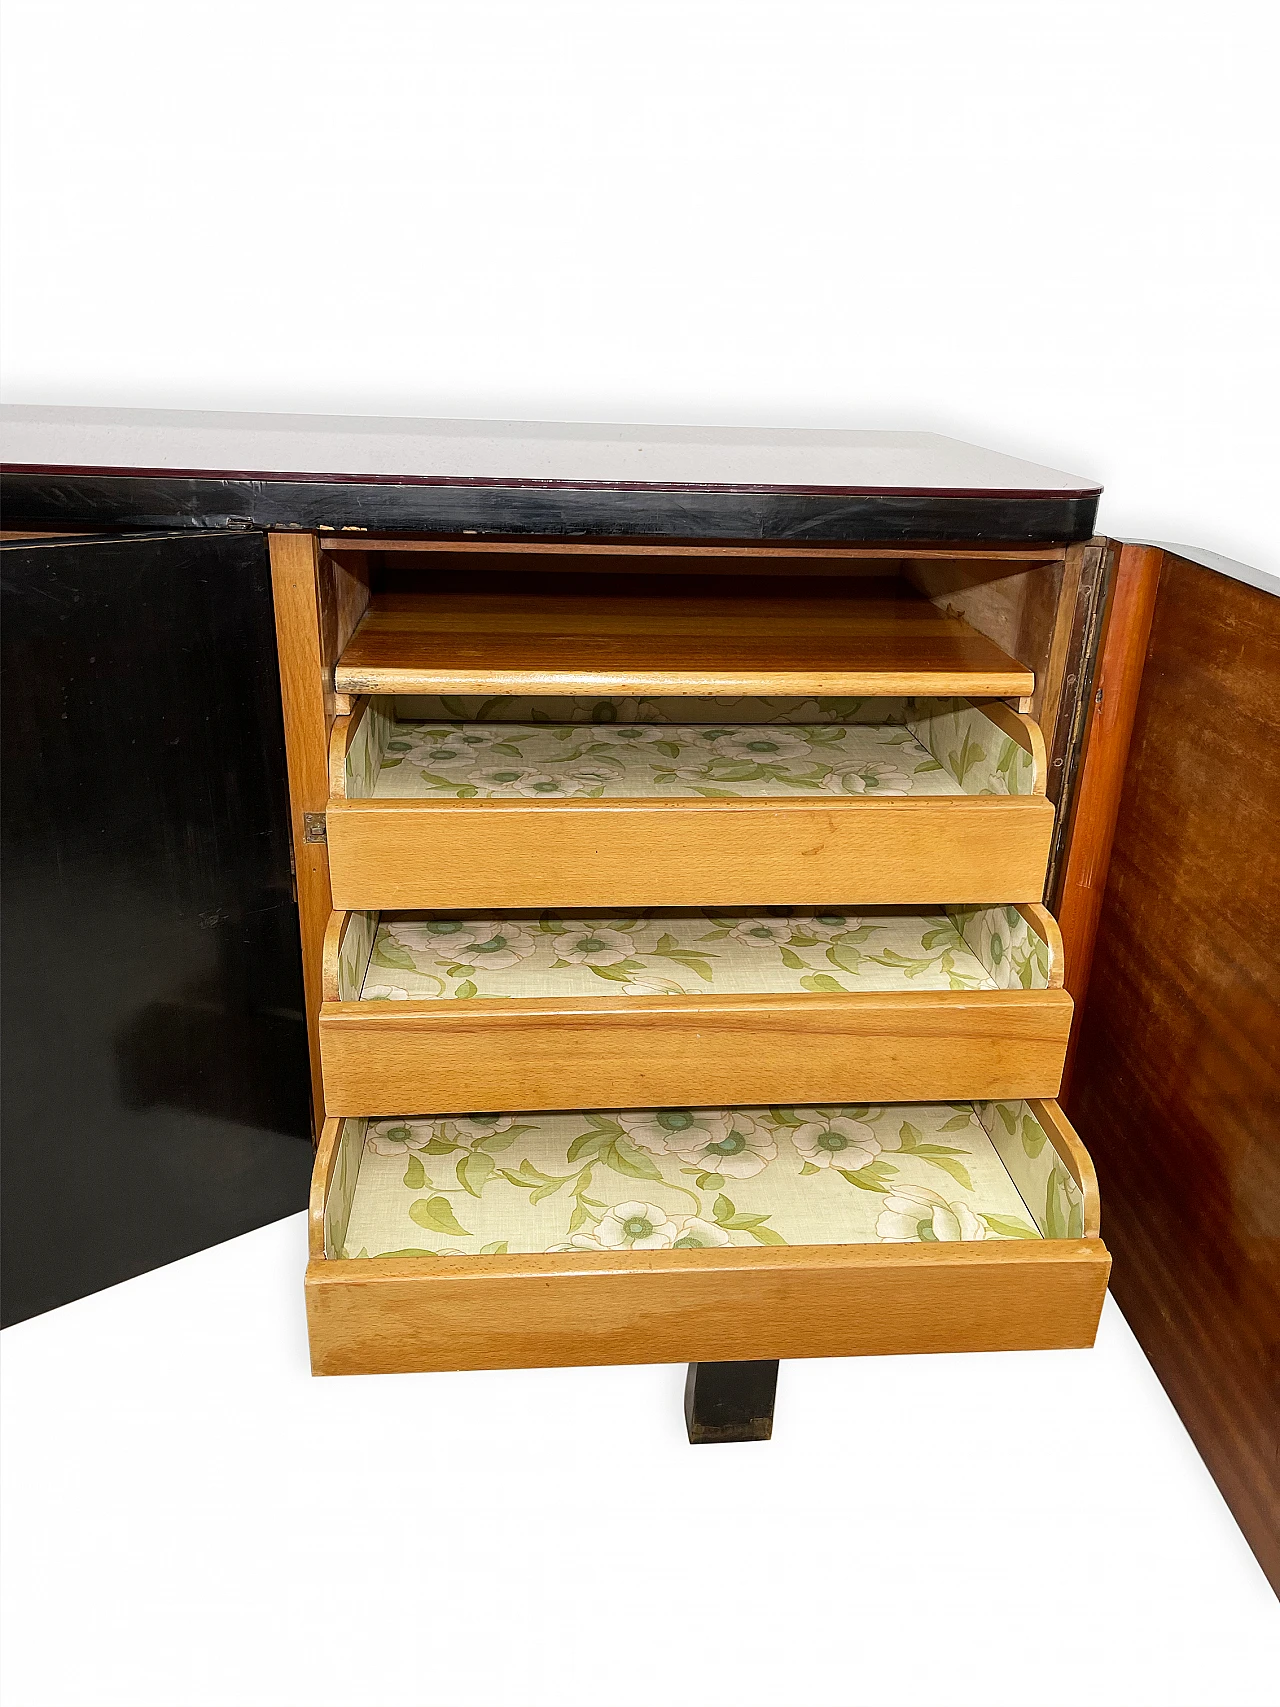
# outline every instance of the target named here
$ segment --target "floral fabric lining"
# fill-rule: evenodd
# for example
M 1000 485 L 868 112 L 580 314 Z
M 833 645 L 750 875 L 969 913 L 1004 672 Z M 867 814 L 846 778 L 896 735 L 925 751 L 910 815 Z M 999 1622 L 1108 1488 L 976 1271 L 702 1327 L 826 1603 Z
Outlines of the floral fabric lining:
M 533 798 L 644 798 L 668 796 L 735 798 L 787 795 L 955 795 L 956 782 L 904 726 L 626 725 L 456 724 L 396 724 L 373 789 L 374 797 Z
M 739 1246 L 1034 1239 L 1043 1236 L 971 1103 L 606 1111 L 402 1118 L 346 1123 L 364 1149 L 348 1218 L 332 1221 L 329 1254 L 356 1257 L 646 1250 Z M 1041 1154 L 1053 1149 L 1041 1132 Z
M 960 794 L 1030 794 L 1035 781 L 1032 756 L 967 699 L 761 700 L 546 701 L 504 699 L 417 699 L 398 703 L 471 713 L 471 717 L 393 719 L 391 700 L 371 699 L 347 754 L 344 783 L 348 798 L 731 798 L 809 796 L 953 796 Z
M 1041 1235 L 1049 1239 L 1083 1237 L 1083 1199 L 1081 1190 L 1026 1102 L 990 1102 L 974 1104 L 976 1113 L 1024 1202 L 1029 1208 Z
M 387 913 L 380 917 L 364 983 L 340 984 L 340 999 L 380 1000 L 665 995 L 937 990 L 992 990 L 1006 986 L 1016 960 L 1029 989 L 1047 983 L 1047 950 L 1042 967 L 1034 951 L 1008 947 L 1010 913 L 1026 937 L 1040 943 L 1015 909 L 998 909 L 1000 925 L 986 933 L 986 941 L 1001 940 L 1000 979 L 978 958 L 953 917 L 942 911 L 867 908 L 855 913 L 779 908 L 757 913 L 728 909 L 652 909 L 624 915 L 513 912 L 480 918 L 447 913 Z

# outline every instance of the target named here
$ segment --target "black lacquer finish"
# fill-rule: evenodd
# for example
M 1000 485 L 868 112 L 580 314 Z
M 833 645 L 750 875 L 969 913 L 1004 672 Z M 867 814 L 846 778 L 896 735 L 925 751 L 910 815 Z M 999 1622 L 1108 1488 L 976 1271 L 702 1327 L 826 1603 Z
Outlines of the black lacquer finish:
M 304 1208 L 311 1162 L 307 1053 L 296 908 L 292 896 L 283 734 L 266 541 L 256 532 L 5 544 L 0 554 L 4 588 L 3 1039 L 5 1322 L 14 1322 Z
M 508 536 L 632 536 L 847 543 L 967 541 L 1010 544 L 1088 540 L 1093 532 L 1099 494 L 1063 492 L 1026 495 L 802 492 L 735 488 L 626 487 L 377 481 L 46 472 L 5 471 L 3 486 L 8 526 L 30 528 L 94 527 L 352 529 Z
M 690 1444 L 728 1443 L 771 1439 L 779 1363 L 774 1361 L 695 1363 L 688 1366 L 683 1410 Z

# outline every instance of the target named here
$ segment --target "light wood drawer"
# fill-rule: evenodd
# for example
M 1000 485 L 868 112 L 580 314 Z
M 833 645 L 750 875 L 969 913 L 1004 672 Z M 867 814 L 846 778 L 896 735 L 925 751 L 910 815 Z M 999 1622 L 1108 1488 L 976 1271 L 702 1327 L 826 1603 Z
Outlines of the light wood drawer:
M 943 1200 L 963 1194 L 942 1174 L 939 1190 L 883 1186 L 874 1207 L 900 1238 L 903 1206 L 922 1216 L 918 1238 L 911 1241 L 839 1242 L 836 1226 L 805 1244 L 762 1243 L 735 1229 L 732 1242 L 704 1248 L 585 1248 L 471 1255 L 451 1248 L 397 1256 L 341 1255 L 353 1210 L 366 1143 L 364 1122 L 327 1122 L 316 1164 L 306 1290 L 313 1370 L 321 1374 L 1059 1348 L 1093 1344 L 1111 1261 L 1100 1239 L 1096 1182 L 1088 1156 L 1055 1104 L 1032 1101 L 1012 1116 L 1012 1135 L 992 1121 L 1025 1201 L 1025 1230 L 1017 1237 L 991 1231 L 1013 1227 L 1019 1217 L 961 1218 Z M 1062 1204 L 1071 1228 L 1037 1214 L 1043 1176 Z M 662 1197 L 662 1185 L 624 1179 L 619 1189 L 637 1199 Z M 1033 1130 L 1038 1144 L 1035 1180 L 1018 1146 Z M 703 1215 L 734 1223 L 719 1207 L 726 1193 L 742 1190 L 729 1180 Z M 457 1194 L 449 1199 L 470 1223 L 480 1199 Z M 664 1214 L 654 1203 L 623 1205 L 633 1217 Z M 448 1234 L 445 1247 L 467 1243 Z
M 634 906 L 820 904 L 833 898 L 870 904 L 1033 902 L 1041 899 L 1054 818 L 1045 790 L 1044 744 L 1035 725 L 999 702 L 887 701 L 899 718 L 909 704 L 920 713 L 911 727 L 933 743 L 928 749 L 904 725 L 731 726 L 687 764 L 689 743 L 666 741 L 683 773 L 666 777 L 605 728 L 394 721 L 391 701 L 363 700 L 333 727 L 327 826 L 329 868 L 334 904 L 342 908 L 610 906 L 621 897 Z M 741 756 L 754 741 L 780 741 L 786 758 L 774 771 L 808 771 L 805 785 L 741 774 L 769 769 Z M 495 762 L 474 770 L 456 759 L 465 737 L 492 742 L 504 731 L 518 733 L 504 747 L 479 749 Z M 569 789 L 553 798 L 483 797 L 506 763 L 513 787 Z M 697 736 L 696 727 L 641 726 L 646 749 L 661 757 L 662 736 Z M 562 735 L 582 764 L 558 767 L 543 750 Z M 582 795 L 584 767 L 598 766 L 606 797 Z M 825 770 L 842 744 L 851 748 L 841 770 Z M 439 731 L 463 730 L 452 747 Z M 431 752 L 451 755 L 433 771 Z M 708 796 L 745 788 L 740 799 Z M 909 745 L 874 745 L 880 735 Z M 960 707 L 927 715 L 920 707 Z M 907 792 L 875 794 L 878 785 Z
M 949 955 L 950 971 L 920 966 L 892 947 L 878 958 L 844 951 L 845 964 L 869 968 L 835 976 L 786 970 L 775 962 L 784 952 L 803 966 L 830 964 L 820 944 L 802 951 L 766 941 L 764 954 L 723 929 L 713 941 L 725 954 L 732 994 L 701 985 L 693 950 L 680 950 L 679 940 L 700 940 L 686 918 L 673 914 L 648 918 L 623 941 L 675 943 L 665 956 L 639 957 L 637 979 L 658 965 L 682 972 L 685 994 L 618 994 L 620 985 L 571 967 L 539 977 L 564 979 L 570 991 L 597 982 L 603 994 L 470 994 L 461 986 L 485 975 L 468 965 L 447 967 L 450 954 L 422 960 L 426 972 L 400 972 L 375 963 L 389 941 L 403 960 L 411 957 L 399 942 L 426 928 L 427 915 L 393 916 L 381 931 L 373 914 L 336 915 L 330 928 L 319 1030 L 326 1111 L 331 1115 L 393 1115 L 397 1111 L 767 1103 L 783 1100 L 885 1102 L 1057 1095 L 1071 1022 L 1072 1001 L 1061 985 L 1060 938 L 1043 907 L 960 914 L 975 941 L 1009 974 L 1007 939 L 997 959 L 990 917 L 1021 932 L 1023 964 L 1045 988 L 950 988 L 957 966 L 984 968 L 942 913 L 858 915 L 855 936 L 868 947 L 876 936 L 928 943 L 939 964 Z M 809 916 L 798 912 L 785 921 L 794 943 L 810 940 Z M 426 980 L 444 989 L 431 1000 L 413 999 Z M 451 954 L 478 957 L 475 944 Z M 478 925 L 487 934 L 498 928 L 491 918 Z
M 334 905 L 345 907 L 472 907 L 607 906 L 623 892 L 634 905 L 821 903 L 836 895 L 871 904 L 909 904 L 945 893 L 961 903 L 1040 900 L 1054 819 L 1053 806 L 1042 796 L 921 800 L 565 801 L 334 801 L 326 817 Z

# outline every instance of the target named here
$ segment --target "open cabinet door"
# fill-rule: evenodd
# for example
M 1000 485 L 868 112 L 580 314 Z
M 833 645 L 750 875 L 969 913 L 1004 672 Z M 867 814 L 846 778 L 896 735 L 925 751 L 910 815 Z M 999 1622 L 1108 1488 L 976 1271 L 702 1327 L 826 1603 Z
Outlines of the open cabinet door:
M 311 1165 L 308 1059 L 268 552 L 261 532 L 190 532 L 88 537 L 12 537 L 3 541 L 4 867 L 3 914 L 4 1320 L 16 1322 L 304 1208 Z

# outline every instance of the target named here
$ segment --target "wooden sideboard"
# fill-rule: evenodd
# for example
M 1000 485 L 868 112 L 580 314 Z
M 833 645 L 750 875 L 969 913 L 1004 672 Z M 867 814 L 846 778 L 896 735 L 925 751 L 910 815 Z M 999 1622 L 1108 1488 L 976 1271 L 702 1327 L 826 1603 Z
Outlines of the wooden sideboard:
M 690 1439 L 767 1434 L 776 1356 L 1089 1342 L 1106 1273 L 1089 1152 L 1096 1158 L 1120 1298 L 1265 1564 L 1275 1570 L 1275 1272 L 1274 845 L 1275 600 L 1153 548 L 1095 537 L 1096 486 L 932 435 L 342 420 L 20 408 L 4 412 L 6 620 L 6 1261 L 10 1318 L 16 1320 L 301 1207 L 318 1138 L 311 1295 L 317 1369 L 433 1368 L 507 1362 L 690 1358 Z M 1023 1098 L 1076 1185 L 1082 1237 L 932 1246 L 847 1244 L 617 1252 L 594 1270 L 548 1255 L 478 1255 L 427 1283 L 420 1260 L 334 1260 L 326 1217 L 349 1118 L 399 1114 L 398 1095 L 463 1108 L 468 1083 L 528 1107 L 607 1106 L 611 1047 L 631 1099 L 738 1102 L 830 1099 L 818 1034 L 859 1060 L 843 1102 Z M 958 695 L 993 715 L 1036 779 L 1026 790 L 914 799 L 554 800 L 374 799 L 347 785 L 374 706 L 498 692 L 510 696 Z M 775 996 L 665 996 L 637 1030 L 641 1004 L 519 1003 L 477 1004 L 351 1001 L 339 962 L 358 921 L 398 907 L 807 906 L 1014 903 L 1044 946 L 1049 988 L 941 993 Z M 1065 1059 L 1077 1140 L 1053 1103 Z M 592 1339 L 579 1300 L 594 1271 Z

